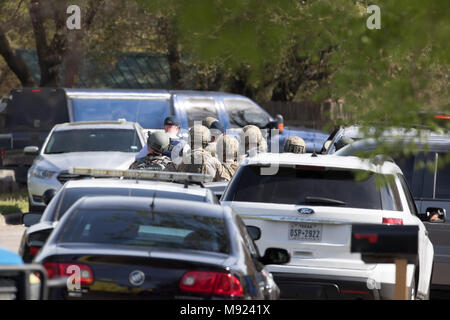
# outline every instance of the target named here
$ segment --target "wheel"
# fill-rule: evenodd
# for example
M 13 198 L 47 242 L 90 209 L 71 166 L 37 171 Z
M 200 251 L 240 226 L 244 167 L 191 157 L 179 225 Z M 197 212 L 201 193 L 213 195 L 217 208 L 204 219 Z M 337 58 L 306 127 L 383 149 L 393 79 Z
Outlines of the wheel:
M 45 209 L 45 207 L 41 206 L 35 206 L 31 204 L 30 198 L 28 198 L 28 203 L 29 207 L 28 212 L 37 212 L 35 213 L 43 212 Z

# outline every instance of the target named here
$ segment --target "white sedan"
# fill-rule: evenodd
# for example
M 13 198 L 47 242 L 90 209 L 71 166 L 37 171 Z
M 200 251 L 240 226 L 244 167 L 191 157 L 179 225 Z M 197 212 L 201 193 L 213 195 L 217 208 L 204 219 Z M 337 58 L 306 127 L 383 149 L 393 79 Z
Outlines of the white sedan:
M 144 133 L 139 124 L 133 122 L 119 121 L 109 122 L 86 122 L 66 123 L 57 125 L 51 130 L 44 143 L 41 150 L 32 146 L 25 148 L 24 152 L 30 154 L 38 154 L 28 172 L 27 180 L 30 211 L 42 211 L 45 207 L 43 200 L 43 193 L 49 189 L 59 190 L 67 180 L 80 178 L 67 172 L 70 167 L 79 167 L 113 169 L 127 169 L 134 160 L 135 156 L 145 143 Z
M 376 163 L 354 157 L 286 154 L 260 154 L 254 157 L 245 159 L 224 193 L 221 203 L 232 207 L 244 220 L 246 224 L 260 228 L 263 234 L 256 243 L 261 250 L 271 247 L 282 247 L 288 250 L 291 256 L 291 263 L 281 266 L 267 266 L 281 290 L 281 298 L 308 299 L 394 299 L 395 264 L 367 264 L 362 261 L 360 253 L 350 253 L 351 225 L 358 223 L 418 225 L 419 229 L 419 243 L 418 262 L 407 266 L 407 281 L 410 298 L 425 299 L 429 297 L 434 251 L 424 226 L 420 219 L 406 182 L 400 169 L 392 162 Z

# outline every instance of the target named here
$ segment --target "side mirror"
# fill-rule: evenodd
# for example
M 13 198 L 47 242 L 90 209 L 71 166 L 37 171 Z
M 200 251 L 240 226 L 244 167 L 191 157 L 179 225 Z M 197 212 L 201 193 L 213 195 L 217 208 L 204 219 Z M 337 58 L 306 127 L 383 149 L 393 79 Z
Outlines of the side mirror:
M 430 207 L 428 208 L 427 208 L 425 213 L 421 213 L 417 215 L 421 221 L 432 223 L 444 223 L 446 220 L 446 209 L 442 208 L 434 207 Z
M 283 132 L 284 126 L 284 119 L 282 115 L 281 114 L 277 114 L 276 116 L 277 124 L 277 128 L 281 134 L 282 130 Z
M 287 250 L 279 248 L 267 248 L 264 255 L 261 259 L 261 262 L 266 265 L 269 264 L 285 264 L 290 262 L 290 256 Z
M 255 241 L 259 240 L 261 237 L 261 229 L 259 227 L 253 226 L 246 226 L 248 232 L 252 239 Z
M 34 213 L 24 213 L 22 216 L 22 223 L 23 223 L 25 227 L 29 227 L 39 222 L 42 216 L 42 214 Z
M 39 148 L 36 146 L 29 146 L 25 147 L 23 151 L 25 153 L 23 154 L 30 155 L 38 155 L 39 151 Z
M 48 205 L 53 198 L 57 192 L 55 189 L 47 189 L 43 194 L 43 201 L 45 205 Z

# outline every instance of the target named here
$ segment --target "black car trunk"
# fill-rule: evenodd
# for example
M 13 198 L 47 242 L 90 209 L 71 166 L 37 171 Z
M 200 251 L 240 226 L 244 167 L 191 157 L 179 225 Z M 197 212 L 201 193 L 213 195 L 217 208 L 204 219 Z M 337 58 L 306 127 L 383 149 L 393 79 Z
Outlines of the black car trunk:
M 167 299 L 196 297 L 211 298 L 208 294 L 191 293 L 180 290 L 180 282 L 184 274 L 189 271 L 198 271 L 196 270 L 219 272 L 226 272 L 223 262 L 228 256 L 219 254 L 206 255 L 187 250 L 185 253 L 165 252 L 150 252 L 146 254 L 132 255 L 125 253 L 112 254 L 108 253 L 98 253 L 79 255 L 61 256 L 55 260 L 65 264 L 66 269 L 69 265 L 81 265 L 81 276 L 86 265 L 92 273 L 93 279 L 92 284 L 82 284 L 81 292 L 64 292 L 65 298 L 86 299 Z

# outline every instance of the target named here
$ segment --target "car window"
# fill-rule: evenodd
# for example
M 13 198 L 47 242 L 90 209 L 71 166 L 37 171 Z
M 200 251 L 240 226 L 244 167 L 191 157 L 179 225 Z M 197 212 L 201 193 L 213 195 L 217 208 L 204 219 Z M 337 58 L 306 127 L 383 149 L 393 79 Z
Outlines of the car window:
M 436 175 L 436 185 L 435 198 L 440 199 L 450 199 L 450 163 L 446 163 L 442 160 L 448 155 L 444 153 L 438 153 L 438 160 L 439 158 L 438 169 Z
M 108 188 L 90 187 L 88 188 L 66 188 L 65 192 L 61 198 L 60 204 L 58 206 L 58 210 L 55 216 L 55 221 L 60 220 L 65 213 L 75 202 L 83 197 L 88 196 L 103 196 L 108 195 L 115 196 L 113 195 L 130 196 L 130 188 Z M 152 197 L 154 191 L 149 189 L 148 196 Z
M 256 105 L 248 100 L 231 98 L 226 98 L 222 101 L 224 101 L 225 108 L 229 119 L 230 127 L 235 128 L 240 128 L 250 124 L 255 125 L 259 127 L 265 127 L 269 123 L 270 119 L 268 115 L 260 108 Z
M 137 152 L 142 148 L 137 131 L 126 129 L 83 129 L 81 130 L 74 130 L 54 131 L 49 140 L 44 152 L 46 154 L 56 154 L 74 152 L 91 152 L 108 151 L 131 152 Z
M 188 125 L 190 127 L 194 125 L 194 122 L 199 122 L 201 123 L 204 118 L 209 117 L 213 117 L 218 119 L 218 116 L 216 108 L 215 101 L 213 98 L 186 97 L 185 97 L 183 101 L 187 115 Z
M 208 251 L 212 252 L 229 253 L 229 241 L 225 229 L 225 222 L 223 218 L 210 217 L 191 214 L 181 214 L 166 212 L 140 211 L 130 210 L 98 210 L 79 209 L 74 211 L 64 223 L 58 235 L 57 242 L 68 242 L 91 243 L 132 246 L 149 248 L 154 247 L 185 249 Z
M 400 182 L 404 193 L 407 199 L 409 209 L 412 214 L 416 215 L 419 213 L 418 212 L 413 196 L 407 183 L 405 178 L 401 175 L 399 175 Z
M 99 121 L 125 119 L 132 122 L 138 122 L 144 129 L 162 129 L 166 117 L 170 115 L 170 99 L 162 98 L 160 99 L 119 99 L 115 100 L 111 99 L 71 99 L 72 112 L 75 122 L 86 121 Z
M 381 174 L 377 179 L 375 174 L 367 171 L 334 169 L 318 167 L 314 168 L 299 166 L 295 168 L 280 167 L 276 175 L 261 175 L 259 166 L 245 166 L 239 170 L 239 176 L 233 180 L 225 196 L 225 201 L 266 202 L 270 203 L 319 205 L 328 206 L 333 205 L 345 207 L 372 209 L 389 209 L 383 207 L 388 201 L 390 210 L 401 210 L 398 204 L 398 190 L 394 187 L 383 191 L 387 187 L 385 183 L 378 187 L 376 180 L 383 181 L 387 179 Z M 382 199 L 382 190 L 385 194 L 383 201 Z
M 390 175 L 385 181 L 384 186 L 380 190 L 382 202 L 382 206 L 384 210 L 404 211 L 403 210 L 399 193 L 397 186 L 395 182 L 395 175 Z

